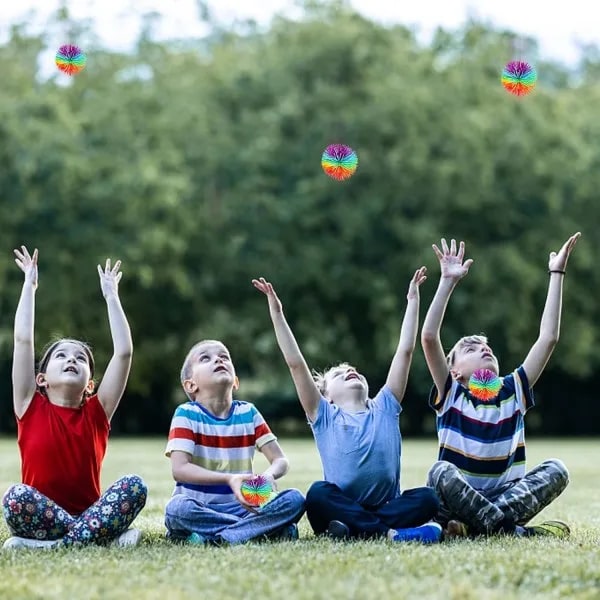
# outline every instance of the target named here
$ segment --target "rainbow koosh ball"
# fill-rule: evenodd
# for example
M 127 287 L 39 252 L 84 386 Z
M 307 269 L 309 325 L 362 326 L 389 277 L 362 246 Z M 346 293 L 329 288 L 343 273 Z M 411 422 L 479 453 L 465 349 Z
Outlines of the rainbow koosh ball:
M 474 372 L 470 378 L 468 386 L 470 394 L 475 398 L 485 402 L 490 401 L 496 398 L 502 386 L 502 380 L 493 371 L 486 369 L 479 369 Z
M 329 177 L 339 181 L 349 179 L 355 172 L 358 165 L 358 160 L 357 155 L 351 147 L 341 144 L 332 144 L 327 146 L 322 155 L 321 164 L 324 171 Z
M 274 498 L 277 494 L 273 489 L 270 481 L 265 477 L 261 475 L 256 475 L 253 479 L 243 482 L 241 486 L 241 493 L 245 500 L 251 505 L 257 507 L 261 507 L 262 506 Z
M 537 74 L 534 68 L 526 62 L 522 61 L 511 61 L 504 67 L 501 78 L 502 84 L 507 91 L 516 96 L 523 96 L 529 94 L 535 86 L 537 79 Z
M 68 44 L 60 46 L 55 58 L 56 65 L 60 70 L 70 76 L 80 73 L 85 68 L 86 60 L 87 60 L 86 56 L 79 47 Z

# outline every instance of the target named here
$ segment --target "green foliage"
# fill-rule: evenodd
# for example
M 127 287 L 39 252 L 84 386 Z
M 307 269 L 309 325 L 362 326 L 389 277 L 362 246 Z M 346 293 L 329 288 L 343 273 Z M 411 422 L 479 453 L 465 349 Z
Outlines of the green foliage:
M 426 47 L 406 27 L 383 27 L 354 13 L 345 2 L 305 2 L 305 17 L 300 22 L 277 18 L 266 32 L 252 26 L 227 32 L 215 26 L 208 38 L 167 44 L 151 40 L 151 18 L 134 51 L 126 54 L 90 47 L 87 69 L 65 85 L 62 76 L 40 79 L 36 62 L 46 42 L 17 27 L 0 51 L 0 218 L 4 246 L 0 266 L 0 394 L 8 399 L 13 314 L 21 283 L 9 250 L 21 244 L 40 249 L 40 286 L 37 303 L 36 341 L 39 347 L 56 332 L 91 340 L 101 367 L 110 353 L 110 339 L 95 267 L 108 256 L 123 259 L 122 297 L 134 333 L 135 359 L 126 399 L 116 416 L 115 428 L 133 432 L 165 430 L 174 402 L 182 400 L 177 374 L 188 347 L 200 337 L 222 338 L 230 347 L 242 379 L 242 396 L 256 400 L 269 417 L 300 416 L 287 370 L 276 346 L 264 299 L 249 283 L 260 274 L 274 281 L 311 368 L 347 359 L 366 374 L 374 388 L 383 383 L 399 330 L 409 278 L 422 263 L 431 270 L 422 292 L 422 316 L 435 288 L 439 268 L 430 247 L 443 236 L 464 239 L 475 265 L 452 299 L 442 337 L 448 347 L 462 334 L 485 330 L 507 371 L 519 364 L 536 337 L 547 283 L 546 259 L 573 231 L 584 231 L 566 279 L 562 338 L 549 369 L 557 386 L 537 385 L 544 400 L 543 430 L 561 430 L 561 390 L 599 379 L 597 291 L 600 275 L 592 266 L 599 236 L 592 224 L 600 181 L 600 126 L 593 112 L 600 99 L 597 50 L 589 48 L 577 78 L 562 67 L 539 62 L 540 83 L 532 98 L 510 98 L 499 84 L 500 69 L 512 56 L 515 36 L 473 21 L 457 32 L 440 31 Z M 322 149 L 334 140 L 349 144 L 359 152 L 359 168 L 353 179 L 342 184 L 327 179 L 318 166 Z M 411 431 L 419 433 L 431 418 L 424 401 L 431 381 L 418 351 L 410 377 Z M 3 424 L 11 422 L 8 400 L 0 411 Z M 529 53 L 536 55 L 535 43 L 529 39 Z

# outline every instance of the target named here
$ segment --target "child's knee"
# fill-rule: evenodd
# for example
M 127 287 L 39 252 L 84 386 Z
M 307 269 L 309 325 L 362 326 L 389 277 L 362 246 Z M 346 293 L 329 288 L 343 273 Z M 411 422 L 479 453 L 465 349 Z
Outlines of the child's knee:
M 176 518 L 181 516 L 187 514 L 190 500 L 189 497 L 184 494 L 176 494 L 171 497 L 167 504 L 165 508 L 165 514 L 166 518 Z
M 16 502 L 20 503 L 25 502 L 30 502 L 34 501 L 33 494 L 35 493 L 35 489 L 25 484 L 15 484 L 8 488 L 5 493 L 2 501 L 3 507 L 7 510 L 11 510 L 11 506 Z
M 145 506 L 148 495 L 148 488 L 144 481 L 140 476 L 136 475 L 130 475 L 131 488 L 138 502 L 142 507 Z
M 283 493 L 286 497 L 286 500 L 292 504 L 292 505 L 304 508 L 305 502 L 305 498 L 303 494 L 297 489 L 292 488 L 284 491 Z
M 432 465 L 432 466 L 428 473 L 427 482 L 428 487 L 432 488 L 438 492 L 443 486 L 445 481 L 448 477 L 449 474 L 453 474 L 458 471 L 457 467 L 453 464 L 447 461 L 438 461 Z
M 313 506 L 317 506 L 323 503 L 326 499 L 329 494 L 330 489 L 332 484 L 325 481 L 317 481 L 312 484 L 308 490 L 306 496 L 306 505 L 307 509 Z
M 436 515 L 438 513 L 440 506 L 440 500 L 438 495 L 435 489 L 426 487 L 427 488 L 423 488 L 422 500 L 423 506 L 426 511 L 432 515 Z
M 564 462 L 559 459 L 552 458 L 545 461 L 540 466 L 544 467 L 552 472 L 552 477 L 556 482 L 557 484 L 562 485 L 563 489 L 568 485 L 569 481 L 569 472 Z

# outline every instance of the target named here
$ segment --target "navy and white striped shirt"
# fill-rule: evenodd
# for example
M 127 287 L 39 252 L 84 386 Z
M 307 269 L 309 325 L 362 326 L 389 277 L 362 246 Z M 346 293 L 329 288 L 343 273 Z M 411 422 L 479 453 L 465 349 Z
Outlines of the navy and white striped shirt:
M 518 480 L 525 475 L 524 413 L 534 405 L 533 392 L 529 385 L 523 366 L 502 379 L 502 386 L 497 397 L 491 401 L 482 401 L 472 397 L 467 389 L 449 375 L 442 400 L 434 387 L 430 396 L 430 406 L 436 411 L 439 446 L 438 459 L 450 462 L 459 468 L 467 480 L 475 489 L 489 491 L 501 486 L 510 481 Z

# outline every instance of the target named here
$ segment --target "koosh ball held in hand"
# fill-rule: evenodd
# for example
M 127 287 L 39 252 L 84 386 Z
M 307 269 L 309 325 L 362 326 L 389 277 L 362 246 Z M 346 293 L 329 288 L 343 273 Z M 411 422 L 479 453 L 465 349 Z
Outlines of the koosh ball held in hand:
M 497 397 L 502 385 L 501 379 L 493 371 L 486 369 L 478 369 L 471 375 L 468 386 L 471 396 L 482 401 L 487 402 L 493 400 Z
M 86 56 L 79 47 L 69 44 L 60 47 L 56 55 L 55 61 L 58 69 L 70 76 L 80 73 L 85 68 L 86 60 L 87 60 Z
M 523 96 L 529 94 L 535 86 L 537 79 L 537 74 L 534 68 L 526 62 L 522 61 L 510 61 L 504 68 L 501 79 L 502 84 L 507 91 L 516 96 Z
M 358 160 L 357 155 L 351 147 L 341 144 L 330 144 L 324 151 L 322 155 L 321 164 L 324 171 L 329 177 L 339 181 L 349 179 L 355 172 L 358 165 Z
M 242 495 L 248 504 L 257 507 L 261 507 L 272 499 L 277 495 L 272 486 L 271 482 L 265 477 L 261 475 L 256 475 L 253 479 L 244 481 L 241 486 L 241 491 Z

